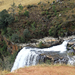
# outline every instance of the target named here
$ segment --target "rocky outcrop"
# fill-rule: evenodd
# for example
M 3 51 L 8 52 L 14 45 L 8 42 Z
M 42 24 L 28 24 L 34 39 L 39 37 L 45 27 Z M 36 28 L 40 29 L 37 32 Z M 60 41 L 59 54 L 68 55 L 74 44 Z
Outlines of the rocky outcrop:
M 45 63 L 48 62 L 49 63 L 50 62 L 52 64 L 57 64 L 58 63 L 63 64 L 67 64 L 68 62 L 68 58 L 66 53 L 62 53 L 64 54 L 57 52 L 48 52 L 47 54 L 47 52 L 44 54 L 40 54 L 40 58 L 42 59 L 43 57 L 43 60 L 41 60 Z M 47 61 L 48 60 L 50 61 Z
M 5 41 L 7 45 L 7 48 L 10 53 L 12 53 L 16 50 L 17 52 L 17 50 L 22 48 L 25 47 L 29 46 L 30 47 L 39 47 L 40 42 L 42 43 L 40 44 L 44 47 L 50 47 L 56 45 L 57 45 L 63 42 L 63 40 L 71 40 L 71 41 L 68 42 L 68 45 L 72 45 L 74 47 L 72 47 L 75 52 L 75 44 L 74 46 L 75 42 L 75 39 L 74 41 L 75 36 L 74 35 L 72 36 L 61 38 L 63 37 L 59 37 L 59 38 L 60 39 L 51 37 L 47 37 L 40 39 L 31 39 L 31 41 L 27 43 L 14 43 L 12 42 L 4 36 L 1 36 L 0 34 L 0 41 L 6 40 Z M 72 39 L 73 39 L 74 40 L 72 40 Z M 68 46 L 68 48 L 69 48 L 69 47 Z
M 30 43 L 18 44 L 17 42 L 17 45 L 22 47 L 22 48 L 26 46 L 35 47 L 39 47 L 39 43 L 42 42 L 42 45 L 45 47 L 51 47 L 51 46 L 59 44 L 60 42 L 57 38 L 49 37 L 44 37 L 46 38 L 38 39 L 31 39 L 31 42 Z

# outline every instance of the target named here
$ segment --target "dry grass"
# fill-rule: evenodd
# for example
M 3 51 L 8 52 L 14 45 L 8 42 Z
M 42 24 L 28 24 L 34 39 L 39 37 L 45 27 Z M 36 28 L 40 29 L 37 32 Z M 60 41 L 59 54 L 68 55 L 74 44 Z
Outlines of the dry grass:
M 33 66 L 29 67 L 21 68 L 17 70 L 12 73 L 6 74 L 7 75 L 74 75 L 75 73 L 75 67 L 63 65 L 59 66 L 61 65 L 53 65 L 55 66 L 51 65 L 50 66 L 48 65 L 40 65 L 42 66 L 39 65 L 37 66 Z
M 5 69 L 4 71 L 0 70 L 0 75 L 5 75 L 10 72 L 7 71 Z
M 50 1 L 51 3 L 55 0 L 14 0 L 14 3 L 17 5 L 21 3 L 22 5 L 35 4 L 39 3 L 41 1 L 42 2 L 46 2 Z M 4 9 L 8 9 L 13 3 L 13 0 L 0 0 L 0 11 Z

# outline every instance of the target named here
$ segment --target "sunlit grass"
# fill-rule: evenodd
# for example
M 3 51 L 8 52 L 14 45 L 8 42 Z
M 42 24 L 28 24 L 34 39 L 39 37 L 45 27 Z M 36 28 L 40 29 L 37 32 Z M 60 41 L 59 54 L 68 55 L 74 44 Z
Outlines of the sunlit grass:
M 0 75 L 6 75 L 6 74 L 10 72 L 6 70 L 3 70 L 5 71 L 0 70 Z

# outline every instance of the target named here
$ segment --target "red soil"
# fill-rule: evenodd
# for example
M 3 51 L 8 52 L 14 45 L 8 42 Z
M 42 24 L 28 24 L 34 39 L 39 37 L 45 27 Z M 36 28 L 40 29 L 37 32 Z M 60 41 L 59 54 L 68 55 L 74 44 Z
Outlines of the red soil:
M 75 75 L 75 67 L 67 66 L 31 66 L 33 67 L 29 67 L 21 68 L 11 73 L 5 75 Z

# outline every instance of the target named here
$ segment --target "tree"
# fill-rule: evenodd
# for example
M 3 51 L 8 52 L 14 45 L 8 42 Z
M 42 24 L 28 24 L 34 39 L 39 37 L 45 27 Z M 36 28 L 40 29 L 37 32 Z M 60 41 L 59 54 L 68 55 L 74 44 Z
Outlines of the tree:
M 14 21 L 14 17 L 10 14 L 8 13 L 6 9 L 5 9 L 1 11 L 0 14 L 0 28 L 8 27 L 6 26 L 10 24 Z

